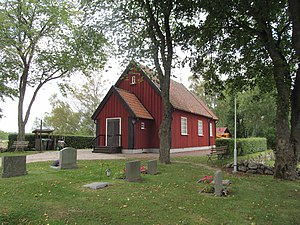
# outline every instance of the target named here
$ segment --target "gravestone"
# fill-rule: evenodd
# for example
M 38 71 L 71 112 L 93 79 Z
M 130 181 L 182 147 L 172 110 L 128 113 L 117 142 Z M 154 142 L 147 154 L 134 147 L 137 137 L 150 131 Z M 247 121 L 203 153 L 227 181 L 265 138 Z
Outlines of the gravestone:
M 87 184 L 82 187 L 85 187 L 90 188 L 95 190 L 100 189 L 102 189 L 108 186 L 110 184 L 107 182 L 95 182 L 93 183 Z
M 7 178 L 11 177 L 20 176 L 27 174 L 26 167 L 26 156 L 3 156 L 2 159 L 2 169 L 1 174 L 2 178 Z
M 214 178 L 214 194 L 218 196 L 222 196 L 222 192 L 223 186 L 222 179 L 223 181 L 222 171 L 218 170 L 219 171 L 216 171 Z
M 157 160 L 149 160 L 148 163 L 148 169 L 147 173 L 152 175 L 156 175 L 158 173 L 157 168 Z
M 126 162 L 126 180 L 130 182 L 137 182 L 141 181 L 142 178 L 141 177 L 140 168 L 141 162 L 137 160 L 136 161 L 132 161 Z
M 59 160 L 59 169 L 68 169 L 77 168 L 77 150 L 75 148 L 67 147 L 61 150 L 60 149 Z

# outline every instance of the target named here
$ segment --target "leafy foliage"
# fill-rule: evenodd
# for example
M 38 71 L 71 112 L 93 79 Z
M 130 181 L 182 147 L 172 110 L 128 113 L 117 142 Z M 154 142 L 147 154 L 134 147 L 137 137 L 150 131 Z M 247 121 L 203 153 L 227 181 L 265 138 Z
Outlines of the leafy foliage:
M 276 101 L 274 91 L 266 92 L 260 89 L 258 85 L 256 87 L 245 89 L 245 91 L 241 92 L 236 95 L 237 99 L 237 137 L 266 137 L 268 141 L 268 147 L 274 149 L 276 144 L 275 139 L 275 123 Z M 208 85 L 207 81 L 202 81 L 192 78 L 192 83 L 190 87 L 194 93 L 196 93 L 206 104 L 210 106 L 218 118 L 218 127 L 227 127 L 232 135 L 234 131 L 234 98 L 226 88 L 220 93 L 214 93 L 213 91 L 207 92 L 205 86 Z
M 31 108 L 36 96 L 43 85 L 53 80 L 67 78 L 74 74 L 74 72 L 79 71 L 87 73 L 98 68 L 102 68 L 106 58 L 104 46 L 105 40 L 101 32 L 97 31 L 93 26 L 90 26 L 84 22 L 83 14 L 76 2 L 68 1 L 60 1 L 56 0 L 50 1 L 45 0 L 41 1 L 28 1 L 6 0 L 0 2 L 0 22 L 1 26 L 0 33 L 0 61 L 1 65 L 0 72 L 0 76 L 19 81 L 18 82 L 19 113 L 18 111 L 19 138 L 24 139 L 25 126 L 28 120 Z M 24 107 L 25 94 L 28 87 L 32 87 L 34 91 L 33 95 L 29 97 L 29 104 L 27 108 Z M 62 80 L 61 86 L 66 86 L 66 80 Z
M 95 138 L 92 136 L 88 136 L 70 135 L 63 135 L 67 147 L 68 146 L 73 147 L 77 149 L 85 149 L 92 148 L 94 144 L 93 139 Z M 26 134 L 25 136 L 25 140 L 28 141 L 29 141 L 28 149 L 26 150 L 31 150 L 35 149 L 35 135 L 31 134 Z M 9 142 L 8 143 L 8 149 L 13 143 L 13 142 L 17 140 L 17 134 L 9 134 L 8 137 Z M 59 135 L 53 135 L 53 140 L 57 141 L 58 140 L 63 136 Z M 46 136 L 42 136 L 42 138 L 48 138 L 47 134 Z M 52 149 L 55 150 L 57 149 Z
M 86 81 L 78 82 L 81 84 L 70 84 L 69 86 L 70 88 L 66 90 L 68 98 L 64 98 L 58 99 L 57 95 L 53 95 L 50 99 L 50 102 L 52 106 L 52 112 L 45 114 L 45 120 L 46 126 L 52 127 L 55 131 L 55 133 L 62 134 L 71 134 L 90 135 L 94 135 L 95 131 L 95 126 L 94 122 L 91 118 L 91 114 L 96 110 L 102 99 L 106 90 L 105 84 L 106 82 L 101 75 L 97 74 L 93 74 L 89 77 L 84 79 Z
M 238 155 L 245 155 L 249 154 L 263 151 L 267 150 L 267 142 L 266 138 L 261 138 L 255 137 L 257 138 L 238 138 L 237 141 L 237 151 Z M 216 145 L 219 146 L 228 146 L 229 155 L 233 155 L 234 147 L 234 139 L 217 139 L 216 141 Z

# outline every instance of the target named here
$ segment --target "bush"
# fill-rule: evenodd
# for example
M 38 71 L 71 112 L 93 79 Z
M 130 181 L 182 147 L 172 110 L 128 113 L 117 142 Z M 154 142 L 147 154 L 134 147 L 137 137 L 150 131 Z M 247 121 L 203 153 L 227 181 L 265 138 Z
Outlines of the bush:
M 56 144 L 61 137 L 64 137 L 66 145 L 66 146 L 73 147 L 77 149 L 81 149 L 92 148 L 94 144 L 93 139 L 95 138 L 92 136 L 86 136 L 66 135 L 64 136 L 60 135 L 53 135 L 52 141 L 53 140 L 55 140 Z M 25 136 L 25 140 L 28 141 L 29 141 L 28 149 L 26 150 L 34 150 L 35 148 L 35 134 L 26 134 Z M 8 149 L 12 146 L 13 142 L 17 140 L 17 134 L 13 133 L 12 133 L 8 135 L 8 141 L 9 139 L 8 145 Z M 43 140 L 48 138 L 48 135 L 42 135 Z
M 237 141 L 237 151 L 238 155 L 244 155 L 267 150 L 267 142 L 266 138 L 238 138 Z M 216 139 L 216 146 L 228 146 L 228 150 L 230 155 L 233 154 L 234 148 L 234 139 Z

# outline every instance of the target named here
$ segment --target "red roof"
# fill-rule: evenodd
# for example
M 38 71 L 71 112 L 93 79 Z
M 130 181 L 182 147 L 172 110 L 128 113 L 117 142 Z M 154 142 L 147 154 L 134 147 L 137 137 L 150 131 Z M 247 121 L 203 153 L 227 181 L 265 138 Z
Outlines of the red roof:
M 229 133 L 228 128 L 226 127 L 217 127 L 216 129 L 216 133 L 219 134 Z
M 177 109 L 195 114 L 200 115 L 217 120 L 218 118 L 201 99 L 196 95 L 191 92 L 182 84 L 175 81 L 171 79 L 170 82 L 170 102 L 175 109 Z M 154 85 L 160 89 L 159 80 L 157 76 L 154 71 L 148 68 L 148 67 L 138 63 L 137 64 L 150 79 Z
M 128 91 L 118 88 L 116 88 L 117 91 L 123 99 L 127 104 L 128 106 L 133 112 L 137 118 L 152 119 L 154 118 L 151 115 L 139 100 L 133 93 L 129 93 Z
M 170 83 L 170 101 L 172 105 L 175 109 L 177 109 L 196 114 L 215 119 L 216 120 L 218 119 L 215 115 L 205 104 L 200 98 L 188 90 L 184 85 L 173 80 L 171 80 Z

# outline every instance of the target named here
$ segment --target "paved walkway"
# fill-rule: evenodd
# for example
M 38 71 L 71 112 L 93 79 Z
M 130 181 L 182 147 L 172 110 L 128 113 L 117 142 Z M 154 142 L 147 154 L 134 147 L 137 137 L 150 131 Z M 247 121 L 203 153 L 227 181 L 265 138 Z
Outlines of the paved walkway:
M 77 159 L 80 160 L 105 160 L 126 159 L 158 159 L 160 154 L 156 153 L 151 153 L 129 154 L 112 154 L 96 153 L 92 153 L 92 149 L 86 149 L 84 150 L 78 150 L 77 153 Z M 58 159 L 59 157 L 59 151 L 48 151 L 46 152 L 29 155 L 27 155 L 26 159 L 27 163 L 45 161 L 53 161 Z M 202 156 L 206 155 L 209 151 L 190 151 L 192 152 L 172 153 L 171 154 L 171 158 L 177 157 L 194 156 Z M 0 164 L 1 162 L 1 157 L 0 159 Z
M 101 159 L 105 160 L 120 159 L 126 159 L 124 158 L 126 157 L 113 154 L 93 153 L 92 154 L 92 149 L 87 149 L 83 150 L 77 150 L 77 159 L 80 160 L 94 160 Z M 53 161 L 59 159 L 59 151 L 49 151 L 47 152 L 40 153 L 29 155 L 27 155 L 26 161 L 28 162 L 27 163 L 43 161 Z

